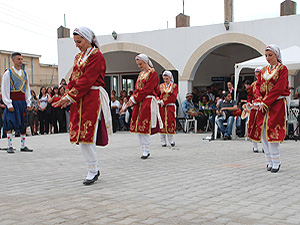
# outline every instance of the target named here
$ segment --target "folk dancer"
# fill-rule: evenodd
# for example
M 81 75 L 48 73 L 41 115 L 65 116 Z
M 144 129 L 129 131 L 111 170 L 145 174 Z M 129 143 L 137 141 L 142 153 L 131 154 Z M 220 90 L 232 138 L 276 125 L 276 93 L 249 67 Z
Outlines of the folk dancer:
M 278 172 L 281 164 L 280 159 L 280 144 L 284 139 L 286 135 L 286 124 L 287 106 L 286 97 L 289 96 L 290 92 L 288 88 L 288 69 L 282 64 L 282 60 L 280 50 L 277 46 L 272 44 L 265 48 L 265 57 L 269 64 L 269 65 L 261 69 L 256 84 L 256 99 L 251 109 L 256 111 L 254 116 L 250 117 L 248 128 L 248 136 L 252 141 L 261 142 L 264 150 L 267 163 L 267 171 L 274 173 Z
M 258 77 L 259 72 L 261 71 L 262 67 L 256 67 L 254 71 L 255 76 L 256 80 L 251 84 L 250 89 L 247 96 L 247 104 L 244 104 L 243 106 L 245 113 L 246 111 L 246 115 L 248 118 L 248 124 L 250 123 L 249 118 L 255 116 L 256 111 L 254 110 L 251 111 L 250 109 L 250 105 L 253 103 L 256 98 L 256 92 L 255 94 L 256 88 L 256 84 Z M 258 143 L 254 141 L 252 141 L 253 151 L 254 153 L 258 153 L 259 152 L 258 147 Z M 253 121 L 253 119 L 250 120 Z
M 178 85 L 174 83 L 174 79 L 172 73 L 169 71 L 165 71 L 162 76 L 163 76 L 164 83 L 160 84 L 157 89 L 158 96 L 158 100 L 160 115 L 163 123 L 163 127 L 160 131 L 160 138 L 162 147 L 166 147 L 167 146 L 166 137 L 167 136 L 170 144 L 173 148 L 175 145 L 174 137 L 176 125 L 175 117 L 176 109 L 175 103 L 177 98 L 178 90 Z
M 157 97 L 156 90 L 159 82 L 158 75 L 154 68 L 152 63 L 148 56 L 144 54 L 139 54 L 135 59 L 138 67 L 142 70 L 139 75 L 135 86 L 135 90 L 127 103 L 127 107 L 133 106 L 132 116 L 130 124 L 130 132 L 138 134 L 139 143 L 143 151 L 141 159 L 147 159 L 150 155 L 150 135 L 152 135 L 159 132 L 159 129 L 163 127 L 163 125 L 160 117 L 158 105 L 156 97 Z
M 88 168 L 88 173 L 85 180 L 83 182 L 84 185 L 90 185 L 96 181 L 100 175 L 96 151 L 96 146 L 106 146 L 108 143 L 108 134 L 112 134 L 112 123 L 109 105 L 109 98 L 107 93 L 104 88 L 105 86 L 104 80 L 106 68 L 105 60 L 99 49 L 99 44 L 93 32 L 89 28 L 83 27 L 75 29 L 73 33 L 76 46 L 81 52 L 75 56 L 73 70 L 63 97 L 57 102 L 52 104 L 54 107 L 59 105 L 63 108 L 71 103 L 70 110 L 70 121 L 69 130 L 71 143 L 79 144 L 86 161 Z
M 7 153 L 14 153 L 12 142 L 12 131 L 19 132 L 21 139 L 21 145 L 20 152 L 32 152 L 33 150 L 25 146 L 25 141 L 27 124 L 28 120 L 27 110 L 31 110 L 30 104 L 31 104 L 30 97 L 31 99 L 30 89 L 27 75 L 25 71 L 21 67 L 23 63 L 23 58 L 21 54 L 17 52 L 12 54 L 12 59 L 14 66 L 6 71 L 3 75 L 2 80 L 2 98 L 5 105 L 6 105 L 3 116 L 3 131 L 7 133 L 8 142 L 8 146 Z

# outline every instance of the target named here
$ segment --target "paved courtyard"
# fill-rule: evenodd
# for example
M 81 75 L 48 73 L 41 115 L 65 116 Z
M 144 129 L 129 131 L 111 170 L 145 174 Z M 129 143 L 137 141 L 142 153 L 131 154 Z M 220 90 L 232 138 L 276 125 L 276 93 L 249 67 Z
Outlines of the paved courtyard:
M 281 145 L 281 153 L 282 167 L 276 175 L 265 170 L 265 164 L 264 153 L 253 154 L 250 141 L 246 142 L 242 139 L 227 141 L 218 140 L 212 141 L 203 140 L 208 134 L 176 134 L 176 148 L 161 148 L 158 135 L 151 137 L 151 155 L 149 159 L 144 161 L 140 159 L 141 153 L 136 135 L 125 132 L 118 132 L 110 137 L 110 143 L 108 147 L 98 149 L 98 158 L 100 163 L 101 177 L 94 185 L 84 186 L 82 182 L 86 174 L 86 168 L 84 159 L 78 146 L 69 144 L 68 134 L 64 134 L 28 137 L 26 145 L 34 149 L 33 153 L 16 152 L 15 154 L 8 154 L 4 151 L 0 151 L 0 224 L 132 224 L 136 225 L 149 224 L 224 224 L 233 225 L 240 224 L 271 225 L 282 224 L 300 224 L 300 142 L 288 141 Z M 13 139 L 14 147 L 19 147 L 20 138 Z M 6 147 L 6 140 L 0 139 L 0 147 Z

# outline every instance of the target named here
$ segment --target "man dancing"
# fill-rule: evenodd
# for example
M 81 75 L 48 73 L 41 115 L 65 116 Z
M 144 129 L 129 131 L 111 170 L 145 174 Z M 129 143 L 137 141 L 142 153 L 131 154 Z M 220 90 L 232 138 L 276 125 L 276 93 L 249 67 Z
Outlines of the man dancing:
M 3 116 L 3 131 L 7 133 L 8 142 L 8 146 L 7 153 L 15 153 L 12 144 L 12 130 L 21 134 L 21 146 L 20 151 L 25 152 L 32 152 L 33 150 L 25 146 L 25 142 L 27 122 L 27 110 L 30 110 L 30 97 L 31 97 L 29 84 L 26 72 L 21 68 L 23 62 L 23 58 L 21 54 L 17 52 L 12 54 L 12 59 L 14 66 L 6 71 L 3 75 L 2 80 L 2 95 L 3 101 L 6 106 Z

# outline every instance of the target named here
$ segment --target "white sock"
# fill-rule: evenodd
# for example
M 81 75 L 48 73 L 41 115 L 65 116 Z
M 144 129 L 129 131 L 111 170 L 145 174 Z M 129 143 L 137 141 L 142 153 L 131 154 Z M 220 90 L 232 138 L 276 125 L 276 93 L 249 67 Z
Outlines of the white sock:
M 94 172 L 96 171 L 90 171 L 89 169 L 86 179 L 91 180 L 93 179 L 98 172 L 99 171 Z
M 21 141 L 21 148 L 23 149 L 25 146 L 25 139 L 26 135 L 24 134 L 23 136 L 22 134 L 20 135 Z
M 8 148 L 12 147 L 12 133 L 7 133 L 8 143 Z

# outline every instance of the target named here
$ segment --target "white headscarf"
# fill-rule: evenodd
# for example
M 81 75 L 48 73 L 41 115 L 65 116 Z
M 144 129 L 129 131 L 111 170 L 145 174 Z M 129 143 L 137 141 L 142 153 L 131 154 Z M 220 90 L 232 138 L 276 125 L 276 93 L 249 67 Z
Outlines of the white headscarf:
M 100 45 L 93 31 L 86 27 L 81 27 L 79 28 L 75 28 L 73 32 L 73 34 L 77 34 L 79 35 L 91 44 L 93 44 L 98 48 L 100 48 Z
M 166 70 L 167 71 L 163 71 L 165 72 L 161 75 L 164 76 L 169 76 L 171 80 L 171 82 L 174 82 L 174 80 L 173 76 L 171 72 Z
M 259 66 L 255 68 L 254 72 L 260 72 L 262 68 L 263 67 Z
M 265 48 L 265 51 L 269 50 L 273 52 L 274 52 L 277 57 L 277 61 L 280 63 L 282 63 L 282 59 L 281 54 L 279 47 L 275 46 L 277 45 L 271 44 L 269 45 Z
M 147 64 L 152 68 L 153 68 L 153 65 L 151 61 L 146 54 L 140 54 L 136 56 L 135 59 L 136 60 L 141 60 Z

